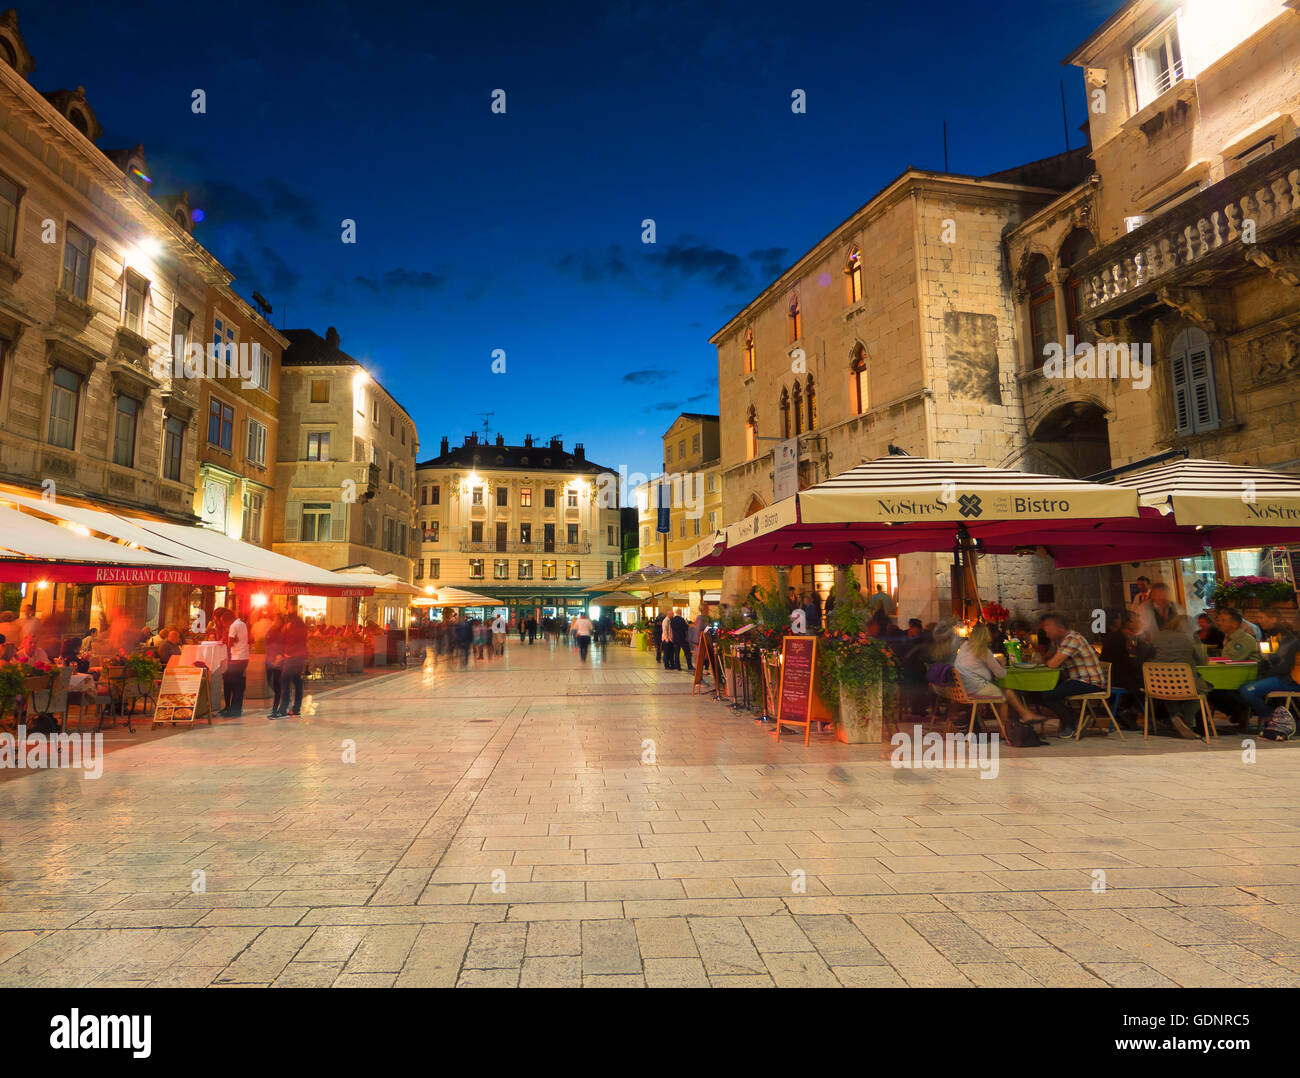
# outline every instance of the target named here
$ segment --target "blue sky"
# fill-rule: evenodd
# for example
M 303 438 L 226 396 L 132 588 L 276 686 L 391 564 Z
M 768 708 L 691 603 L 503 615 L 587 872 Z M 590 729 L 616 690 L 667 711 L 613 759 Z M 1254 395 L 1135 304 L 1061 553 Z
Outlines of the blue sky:
M 38 63 L 31 79 L 41 91 L 82 85 L 105 130 L 102 149 L 143 143 L 158 193 L 186 189 L 205 217 L 195 236 L 237 274 L 236 289 L 269 298 L 277 326 L 339 329 L 344 349 L 361 358 L 414 415 L 425 459 L 445 434 L 458 441 L 492 411 L 491 429 L 518 443 L 525 433 L 584 441 L 589 459 L 637 472 L 658 469 L 661 435 L 678 411 L 717 411 L 717 355 L 707 338 L 752 296 L 905 167 L 943 168 L 942 123 L 947 120 L 951 170 L 980 175 L 1064 150 L 1060 81 L 1065 79 L 1071 146 L 1079 146 L 1085 107 L 1080 76 L 1060 59 L 1115 10 L 1119 0 L 1001 0 L 804 7 L 753 0 L 461 5 L 445 11 L 382 0 L 293 5 L 234 2 L 214 7 L 132 2 L 127 7 L 63 0 L 18 8 L 21 29 Z M 343 219 L 356 220 L 357 244 L 340 242 Z M 490 373 L 493 349 L 506 350 L 506 374 Z M 807 93 L 807 113 L 791 113 L 791 91 Z M 645 218 L 656 221 L 656 245 L 640 242 Z M 190 111 L 195 88 L 206 91 L 207 114 Z M 506 90 L 506 113 L 490 111 L 495 89 Z

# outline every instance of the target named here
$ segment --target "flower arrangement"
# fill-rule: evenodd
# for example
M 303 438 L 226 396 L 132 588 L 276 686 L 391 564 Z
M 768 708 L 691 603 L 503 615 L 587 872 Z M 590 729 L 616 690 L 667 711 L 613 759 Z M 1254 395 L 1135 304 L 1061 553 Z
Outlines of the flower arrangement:
M 126 656 L 123 663 L 126 671 L 135 681 L 139 687 L 151 686 L 161 673 L 162 665 L 156 653 L 152 651 L 146 651 L 141 653 Z
M 1010 616 L 1010 611 L 1000 604 L 995 601 L 989 601 L 984 604 L 981 612 L 983 620 L 987 622 L 998 623 L 1005 622 Z
M 24 681 L 27 675 L 24 669 L 25 664 L 14 662 L 0 663 L 0 714 L 4 713 L 11 703 L 23 693 Z
M 1297 590 L 1290 582 L 1261 576 L 1243 576 L 1231 578 L 1216 585 L 1212 594 L 1212 604 L 1217 607 L 1238 607 L 1252 605 L 1266 605 L 1276 602 L 1294 602 Z
M 868 632 L 872 612 L 861 599 L 854 576 L 849 573 L 848 584 L 843 595 L 837 593 L 835 605 L 821 639 L 818 665 L 820 690 L 823 698 L 833 710 L 837 708 L 841 690 L 860 707 L 866 707 L 873 688 L 899 679 L 899 659 L 888 644 Z

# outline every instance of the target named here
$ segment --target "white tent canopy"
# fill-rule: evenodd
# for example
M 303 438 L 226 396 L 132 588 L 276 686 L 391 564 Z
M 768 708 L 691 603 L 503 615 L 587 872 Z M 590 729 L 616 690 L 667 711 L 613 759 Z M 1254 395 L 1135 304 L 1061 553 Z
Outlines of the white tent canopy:
M 41 560 L 165 567 L 174 568 L 194 564 L 195 558 L 185 562 L 165 554 L 139 550 L 82 534 L 69 528 L 0 506 L 0 552 Z

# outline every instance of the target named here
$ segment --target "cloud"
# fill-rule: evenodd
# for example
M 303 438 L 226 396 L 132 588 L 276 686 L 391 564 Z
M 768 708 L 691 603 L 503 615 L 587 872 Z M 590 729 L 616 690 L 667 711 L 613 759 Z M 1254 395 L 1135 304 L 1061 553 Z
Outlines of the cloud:
M 662 248 L 645 248 L 629 251 L 618 245 L 610 245 L 602 251 L 577 251 L 561 256 L 556 268 L 585 282 L 612 281 L 639 288 L 648 283 L 670 291 L 685 283 L 700 283 L 713 288 L 747 298 L 780 274 L 785 267 L 787 248 L 772 247 L 756 249 L 744 254 L 726 250 L 691 236 L 686 236 Z
M 273 297 L 286 295 L 294 292 L 302 279 L 301 275 L 282 258 L 275 250 L 266 245 L 262 245 L 251 255 L 241 248 L 224 262 L 240 285 L 250 290 L 268 293 Z
M 624 280 L 632 277 L 632 271 L 619 245 L 610 245 L 603 254 L 585 251 L 569 253 L 560 258 L 557 264 L 562 271 L 576 275 L 583 281 L 588 283 L 604 280 Z
M 641 370 L 630 372 L 624 375 L 622 381 L 629 383 L 639 385 L 647 384 L 662 380 L 667 376 L 664 372 L 657 370 Z
M 274 177 L 268 177 L 256 192 L 223 180 L 202 180 L 187 185 L 190 195 L 190 205 L 203 210 L 206 222 L 216 225 L 244 224 L 259 225 L 275 222 L 285 222 L 303 231 L 314 232 L 324 229 L 324 217 L 313 201 Z
M 353 278 L 355 283 L 376 294 L 383 294 L 402 288 L 425 291 L 435 291 L 447 282 L 445 277 L 426 271 L 414 271 L 399 267 L 385 272 L 381 277 L 357 276 Z
M 676 402 L 661 402 L 650 407 L 650 411 L 680 411 L 680 405 Z
M 703 402 L 712 398 L 712 394 L 703 393 L 688 398 L 687 403 Z

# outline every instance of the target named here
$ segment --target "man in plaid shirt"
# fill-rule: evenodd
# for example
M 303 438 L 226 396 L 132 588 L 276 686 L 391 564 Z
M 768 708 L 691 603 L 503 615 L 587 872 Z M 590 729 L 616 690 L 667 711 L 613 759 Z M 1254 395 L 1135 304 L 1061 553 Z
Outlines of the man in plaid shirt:
M 1042 630 L 1053 645 L 1046 666 L 1062 670 L 1060 680 L 1052 690 L 1042 694 L 1043 700 L 1059 718 L 1058 737 L 1069 738 L 1074 736 L 1078 709 L 1073 709 L 1068 699 L 1079 694 L 1105 691 L 1106 679 L 1098 657 L 1091 644 L 1079 633 L 1071 630 L 1059 614 L 1044 615 L 1041 624 Z

